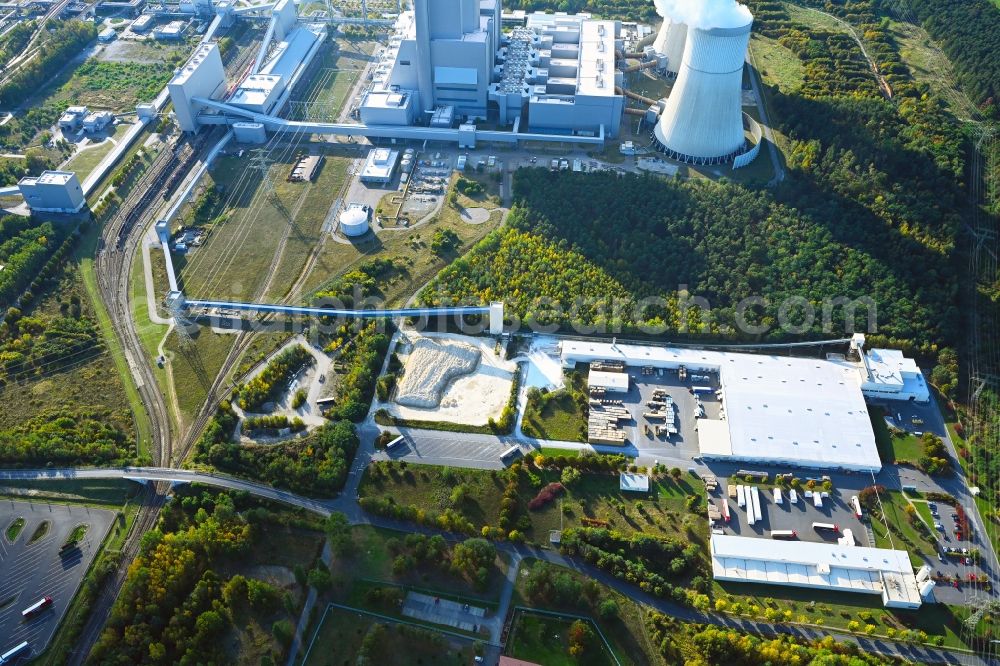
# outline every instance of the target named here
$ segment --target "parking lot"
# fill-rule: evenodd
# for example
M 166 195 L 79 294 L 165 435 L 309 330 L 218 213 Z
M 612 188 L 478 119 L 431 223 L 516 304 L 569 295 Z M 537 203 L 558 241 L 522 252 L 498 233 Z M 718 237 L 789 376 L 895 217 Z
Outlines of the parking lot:
M 738 501 L 727 496 L 727 484 L 751 486 L 742 479 L 733 477 L 729 479 L 718 478 L 719 486 L 715 493 L 710 495 L 711 501 L 719 506 L 724 499 L 729 502 L 730 522 L 719 521 L 715 527 L 727 534 L 753 537 L 770 538 L 770 532 L 776 530 L 790 530 L 796 532 L 797 540 L 817 542 L 837 543 L 837 538 L 842 536 L 845 530 L 850 529 L 858 546 L 871 546 L 866 526 L 857 518 L 851 505 L 851 498 L 855 493 L 849 490 L 831 492 L 829 497 L 824 498 L 822 508 L 815 507 L 811 498 L 807 499 L 802 491 L 797 491 L 798 500 L 795 504 L 791 503 L 788 489 L 781 489 L 782 503 L 778 506 L 774 500 L 772 487 L 758 486 L 762 519 L 751 526 L 748 522 L 746 509 L 738 506 Z M 815 522 L 837 525 L 838 530 L 817 530 L 812 527 Z
M 681 382 L 676 372 L 666 371 L 643 374 L 640 368 L 628 367 L 629 389 L 627 393 L 606 393 L 606 399 L 620 400 L 632 416 L 632 422 L 623 425 L 627 441 L 635 447 L 641 456 L 642 450 L 670 448 L 676 457 L 690 459 L 699 455 L 695 415 L 696 397 L 690 390 L 691 380 Z M 647 419 L 643 414 L 652 411 L 646 402 L 653 401 L 655 390 L 662 390 L 673 400 L 674 422 L 678 432 L 672 435 L 656 435 L 655 426 L 664 424 L 664 419 Z M 718 418 L 720 404 L 713 394 L 698 396 L 708 418 Z
M 0 503 L 0 522 L 3 532 L 0 537 L 0 649 L 3 653 L 23 641 L 28 642 L 32 654 L 40 654 L 50 641 L 93 558 L 115 519 L 115 512 L 79 506 L 66 506 L 5 500 Z M 77 526 L 85 523 L 88 528 L 78 547 L 61 556 L 60 549 Z M 52 598 L 52 604 L 26 621 L 22 616 L 22 610 L 47 596 Z M 7 539 L 7 528 L 20 517 L 26 522 L 13 542 Z M 29 543 L 39 526 L 48 521 L 48 532 L 34 543 Z

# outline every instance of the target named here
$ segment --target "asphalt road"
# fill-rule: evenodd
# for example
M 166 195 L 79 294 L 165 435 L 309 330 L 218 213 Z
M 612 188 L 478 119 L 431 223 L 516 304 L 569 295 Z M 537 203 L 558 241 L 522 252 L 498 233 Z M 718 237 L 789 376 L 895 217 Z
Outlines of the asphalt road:
M 40 654 L 46 647 L 57 629 L 98 549 L 115 519 L 115 512 L 85 507 L 3 500 L 0 504 L 0 527 L 4 532 L 0 537 L 0 604 L 8 604 L 0 610 L 0 652 L 4 652 L 23 641 L 27 641 L 33 654 Z M 61 558 L 59 550 L 76 526 L 87 523 L 88 529 L 78 549 Z M 20 612 L 46 595 L 53 599 L 52 605 L 30 619 L 24 620 Z M 25 518 L 25 525 L 13 543 L 6 539 L 6 528 L 19 517 Z M 49 521 L 48 533 L 33 544 L 28 543 L 36 529 L 45 521 Z

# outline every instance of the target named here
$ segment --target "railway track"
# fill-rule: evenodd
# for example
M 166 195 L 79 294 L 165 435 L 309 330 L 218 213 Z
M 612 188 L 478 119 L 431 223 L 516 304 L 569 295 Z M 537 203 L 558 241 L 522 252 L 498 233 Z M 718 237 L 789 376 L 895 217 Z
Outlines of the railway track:
M 155 464 L 165 467 L 171 465 L 172 451 L 169 414 L 136 330 L 131 309 L 131 267 L 146 231 L 150 215 L 155 214 L 160 204 L 181 181 L 196 159 L 200 148 L 212 133 L 193 142 L 183 141 L 160 153 L 130 191 L 114 216 L 103 229 L 95 259 L 95 270 L 99 290 L 151 424 L 151 451 Z M 99 637 L 113 605 L 124 584 L 130 564 L 139 553 L 142 536 L 156 526 L 160 511 L 166 502 L 170 484 L 157 483 L 145 488 L 143 501 L 120 553 L 120 561 L 114 575 L 102 589 L 90 611 L 68 663 L 75 665 L 83 664 Z

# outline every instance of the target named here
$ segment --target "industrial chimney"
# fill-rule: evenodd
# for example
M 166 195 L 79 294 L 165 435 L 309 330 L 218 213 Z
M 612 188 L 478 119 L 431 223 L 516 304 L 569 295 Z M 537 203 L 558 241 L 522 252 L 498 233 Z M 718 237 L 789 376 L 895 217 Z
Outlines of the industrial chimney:
M 688 29 L 678 76 L 653 134 L 661 150 L 671 157 L 687 163 L 702 164 L 716 164 L 729 161 L 743 150 L 745 143 L 741 102 L 742 72 L 750 35 L 753 18 L 748 9 L 732 1 L 703 0 L 684 5 L 689 11 L 685 17 L 683 9 L 671 18 L 683 19 Z

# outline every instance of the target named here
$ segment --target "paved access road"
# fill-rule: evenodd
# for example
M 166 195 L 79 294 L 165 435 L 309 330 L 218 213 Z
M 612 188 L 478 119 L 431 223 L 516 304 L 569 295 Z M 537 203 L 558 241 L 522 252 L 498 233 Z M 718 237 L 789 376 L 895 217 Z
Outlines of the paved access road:
M 95 555 L 115 519 L 115 512 L 86 507 L 4 500 L 0 504 L 0 586 L 0 653 L 26 640 L 34 654 L 41 653 L 52 638 Z M 59 551 L 73 530 L 82 523 L 89 527 L 78 548 L 61 557 Z M 51 606 L 29 619 L 23 619 L 21 611 L 47 595 L 54 600 Z M 26 523 L 13 543 L 6 538 L 7 527 L 20 516 Z M 47 534 L 33 544 L 28 543 L 38 527 L 45 521 L 50 522 Z
M 120 468 L 65 468 L 34 470 L 0 470 L 0 480 L 37 479 L 43 480 L 78 479 L 127 479 L 142 482 L 162 481 L 176 483 L 199 483 L 212 486 L 245 491 L 257 496 L 290 504 L 325 516 L 331 513 L 330 502 L 307 498 L 262 484 L 235 478 L 230 476 L 196 471 L 167 468 L 145 467 L 122 467 Z

